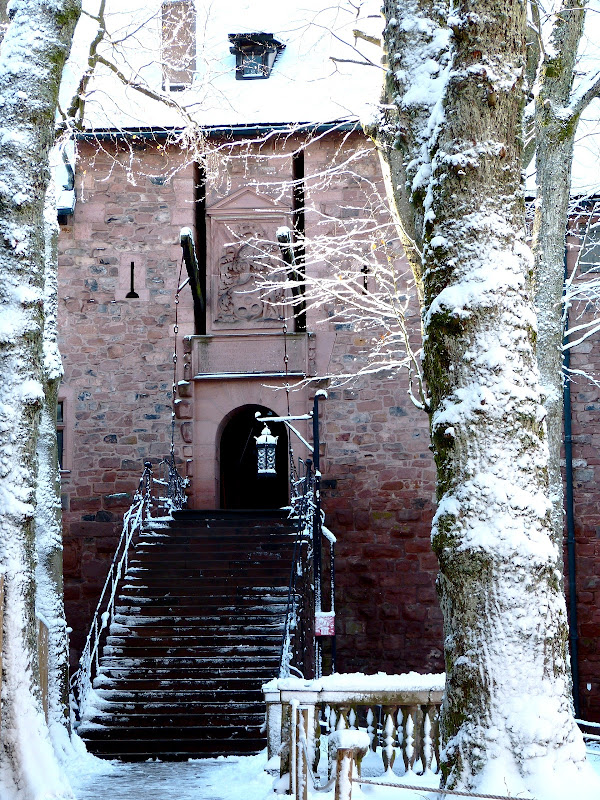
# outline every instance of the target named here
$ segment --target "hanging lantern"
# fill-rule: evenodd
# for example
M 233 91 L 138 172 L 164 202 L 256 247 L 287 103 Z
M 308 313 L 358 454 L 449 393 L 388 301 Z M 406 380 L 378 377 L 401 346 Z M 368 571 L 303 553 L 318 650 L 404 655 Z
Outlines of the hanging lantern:
M 275 459 L 278 436 L 273 436 L 268 426 L 265 425 L 260 436 L 254 437 L 256 441 L 257 455 L 257 469 L 258 475 L 276 475 L 276 463 Z

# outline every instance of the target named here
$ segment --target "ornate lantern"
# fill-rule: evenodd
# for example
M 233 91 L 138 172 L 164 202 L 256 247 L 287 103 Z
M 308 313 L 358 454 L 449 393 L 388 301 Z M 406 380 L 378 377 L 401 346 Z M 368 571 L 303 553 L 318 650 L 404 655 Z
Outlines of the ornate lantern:
M 279 436 L 273 436 L 268 426 L 265 425 L 260 436 L 254 437 L 256 441 L 257 455 L 257 469 L 258 475 L 276 475 L 276 444 Z

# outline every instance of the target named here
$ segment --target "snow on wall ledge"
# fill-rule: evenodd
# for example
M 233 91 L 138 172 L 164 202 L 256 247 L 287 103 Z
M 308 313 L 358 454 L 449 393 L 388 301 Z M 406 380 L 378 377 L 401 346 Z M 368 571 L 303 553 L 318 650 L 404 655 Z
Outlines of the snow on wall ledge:
M 293 677 L 274 679 L 263 685 L 263 692 L 284 690 L 289 691 L 338 691 L 362 693 L 379 692 L 443 691 L 445 686 L 445 673 L 429 674 L 422 674 L 412 671 L 407 673 L 391 675 L 381 672 L 370 675 L 359 673 L 335 674 L 311 680 Z

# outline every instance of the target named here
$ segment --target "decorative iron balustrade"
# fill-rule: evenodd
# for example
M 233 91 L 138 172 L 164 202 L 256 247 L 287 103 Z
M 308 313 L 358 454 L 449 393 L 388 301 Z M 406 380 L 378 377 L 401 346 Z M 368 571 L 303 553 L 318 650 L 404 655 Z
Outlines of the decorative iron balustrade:
M 285 423 L 312 452 L 313 458 L 299 463 L 304 466 L 305 475 L 300 479 L 295 463 L 293 452 L 290 445 L 291 519 L 295 522 L 298 532 L 290 578 L 286 618 L 281 650 L 279 677 L 284 678 L 293 673 L 307 678 L 318 677 L 323 673 L 324 661 L 322 638 L 327 636 L 331 643 L 329 656 L 328 671 L 335 672 L 335 636 L 334 629 L 335 587 L 334 553 L 335 537 L 324 525 L 320 493 L 318 400 L 327 395 L 322 391 L 316 393 L 312 414 L 301 417 L 273 418 Z M 308 444 L 289 423 L 290 419 L 312 419 L 313 431 L 313 448 Z M 328 582 L 328 611 L 323 610 L 323 588 Z M 328 549 L 330 558 L 324 563 L 323 554 Z
M 177 469 L 172 451 L 170 456 L 159 463 L 158 467 L 165 477 L 154 478 L 152 462 L 144 462 L 144 470 L 130 507 L 124 515 L 121 535 L 110 566 L 81 656 L 78 667 L 71 677 L 71 686 L 79 718 L 82 719 L 93 695 L 93 679 L 98 672 L 103 638 L 109 630 L 114 618 L 115 604 L 119 587 L 128 567 L 130 550 L 135 535 L 140 532 L 146 520 L 162 511 L 169 514 L 184 507 L 186 503 L 185 488 L 188 482 L 181 477 Z M 165 487 L 165 493 L 159 496 L 155 494 L 155 485 Z
M 311 624 L 314 616 L 314 571 L 312 538 L 313 532 L 314 498 L 314 477 L 311 459 L 305 462 L 305 476 L 301 479 L 291 481 L 291 509 L 290 516 L 294 521 L 297 528 L 297 533 L 290 575 L 285 622 L 280 655 L 279 678 L 287 677 L 294 673 L 303 677 L 307 670 L 314 671 L 314 624 Z

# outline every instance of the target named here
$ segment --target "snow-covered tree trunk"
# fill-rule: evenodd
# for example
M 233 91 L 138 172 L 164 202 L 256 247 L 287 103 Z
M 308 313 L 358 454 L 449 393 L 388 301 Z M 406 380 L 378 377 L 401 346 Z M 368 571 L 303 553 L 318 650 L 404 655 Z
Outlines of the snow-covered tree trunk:
M 62 541 L 62 518 L 56 432 L 56 414 L 59 383 L 62 376 L 62 367 L 57 340 L 57 308 L 58 304 L 57 251 L 58 229 L 53 182 L 46 195 L 45 219 L 46 235 L 44 294 L 43 375 L 44 396 L 40 416 L 37 446 L 37 478 L 35 519 L 37 559 L 36 578 L 36 611 L 48 626 L 48 723 L 56 747 L 64 746 L 64 738 L 69 729 L 68 698 L 68 639 L 63 596 Z
M 530 792 L 539 800 L 570 796 L 591 797 L 599 790 L 585 764 L 584 746 L 572 716 L 567 650 L 568 631 L 560 578 L 562 553 L 554 539 L 548 490 L 548 446 L 536 362 L 531 253 L 525 244 L 523 195 L 520 187 L 524 85 L 526 10 L 521 0 L 463 0 L 442 14 L 440 4 L 395 1 L 386 3 L 386 42 L 390 69 L 387 85 L 389 106 L 397 108 L 394 139 L 389 114 L 381 134 L 382 151 L 393 175 L 405 175 L 394 187 L 399 216 L 408 215 L 405 232 L 416 220 L 414 238 L 422 254 L 424 357 L 439 503 L 431 538 L 440 563 L 439 590 L 444 617 L 447 688 L 442 713 L 443 785 L 500 794 Z
M 26 798 L 69 796 L 56 761 L 41 706 L 36 636 L 35 531 L 35 503 L 39 415 L 44 403 L 43 370 L 44 278 L 45 245 L 43 212 L 49 174 L 48 153 L 53 140 L 59 83 L 79 12 L 78 0 L 21 0 L 13 5 L 11 20 L 0 50 L 0 97 L 1 119 L 0 154 L 0 299 L 0 475 L 2 482 L 0 497 L 0 564 L 5 576 L 5 601 L 3 642 L 2 709 L 0 760 L 0 785 L 11 783 Z

